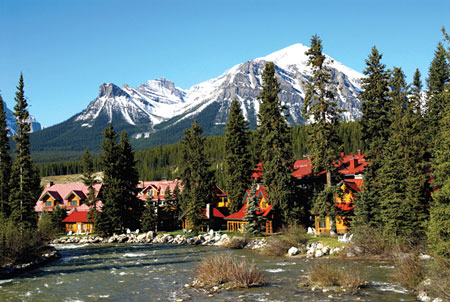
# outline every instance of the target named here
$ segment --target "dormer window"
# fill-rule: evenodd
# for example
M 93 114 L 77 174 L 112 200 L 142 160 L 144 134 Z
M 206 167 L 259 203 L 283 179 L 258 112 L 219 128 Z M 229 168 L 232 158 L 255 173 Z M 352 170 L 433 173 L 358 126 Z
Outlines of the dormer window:
M 69 204 L 71 206 L 78 206 L 78 201 L 76 200 L 71 200 Z
M 53 205 L 53 204 L 51 200 L 49 200 L 45 202 L 45 207 L 52 207 Z

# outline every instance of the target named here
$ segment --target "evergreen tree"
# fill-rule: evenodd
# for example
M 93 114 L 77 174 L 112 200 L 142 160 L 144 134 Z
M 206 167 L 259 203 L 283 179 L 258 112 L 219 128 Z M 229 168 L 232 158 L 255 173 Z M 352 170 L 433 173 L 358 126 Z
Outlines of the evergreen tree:
M 427 136 L 431 139 L 430 144 L 432 147 L 434 143 L 432 140 L 437 137 L 442 116 L 449 98 L 445 96 L 445 87 L 450 81 L 450 66 L 448 61 L 447 54 L 442 43 L 440 41 L 435 52 L 433 60 L 431 63 L 427 80 L 427 103 L 425 116 L 426 116 L 428 131 Z
M 101 144 L 104 153 L 101 156 L 101 161 L 103 168 L 103 190 L 102 200 L 103 204 L 101 212 L 99 212 L 95 218 L 95 231 L 105 235 L 110 235 L 117 230 L 123 232 L 125 227 L 123 217 L 121 196 L 122 192 L 120 177 L 122 168 L 121 167 L 121 156 L 120 147 L 117 141 L 118 136 L 111 123 L 103 132 L 104 139 Z
M 283 108 L 278 98 L 278 94 L 280 91 L 279 85 L 275 77 L 275 65 L 271 62 L 266 64 L 262 75 L 263 83 L 260 95 L 261 103 L 258 115 L 259 124 L 258 131 L 261 150 L 261 159 L 263 163 L 263 181 L 267 188 L 268 193 L 268 197 L 273 207 L 274 212 L 280 219 L 282 223 L 291 223 L 299 218 L 299 207 L 295 204 L 294 195 L 295 185 L 291 174 L 293 162 L 291 134 L 286 119 L 282 113 Z
M 306 87 L 305 97 L 302 111 L 305 120 L 312 118 L 312 125 L 309 129 L 309 144 L 308 149 L 312 161 L 315 174 L 326 169 L 326 183 L 329 188 L 332 185 L 331 176 L 335 169 L 334 163 L 339 157 L 339 150 L 342 144 L 337 134 L 337 129 L 339 122 L 341 110 L 338 107 L 336 99 L 336 85 L 332 80 L 331 70 L 327 65 L 326 58 L 322 51 L 322 42 L 318 36 L 314 35 L 311 39 L 311 46 L 305 53 L 308 57 L 307 65 L 311 67 L 312 76 Z
M 156 222 L 155 205 L 151 198 L 147 197 L 145 208 L 142 214 L 142 218 L 141 227 L 143 232 L 154 231 L 156 227 Z
M 8 200 L 9 192 L 9 182 L 11 170 L 11 159 L 9 141 L 8 136 L 8 132 L 6 120 L 6 116 L 4 108 L 4 103 L 2 98 L 0 94 L 0 212 L 6 217 L 10 216 L 10 209 Z
M 13 137 L 16 143 L 15 151 L 16 155 L 13 162 L 9 184 L 10 189 L 9 202 L 11 210 L 11 220 L 22 229 L 32 229 L 37 227 L 37 216 L 34 207 L 41 191 L 39 174 L 33 164 L 30 154 L 30 141 L 29 137 L 30 129 L 30 125 L 27 121 L 29 114 L 27 108 L 28 104 L 24 94 L 24 87 L 23 76 L 21 74 L 15 98 L 16 104 L 14 108 L 14 115 L 16 118 L 17 133 Z
M 409 90 L 406 84 L 404 75 L 401 69 L 394 67 L 391 83 L 392 90 L 390 94 L 394 108 L 391 117 L 390 137 L 384 151 L 380 156 L 382 160 L 378 174 L 380 209 L 384 232 L 389 235 L 397 237 L 418 238 L 423 234 L 425 221 L 427 217 L 425 211 L 425 188 L 426 181 L 424 173 L 424 158 L 425 152 L 424 137 L 422 133 L 423 125 L 421 116 L 416 107 L 415 99 L 410 100 L 408 96 Z
M 176 210 L 176 215 L 178 216 L 182 214 L 181 211 L 181 205 L 182 197 L 180 189 L 177 182 L 174 188 L 173 196 L 173 200 Z
M 58 233 L 66 231 L 64 229 L 64 223 L 62 222 L 67 216 L 67 211 L 66 207 L 60 207 L 57 205 L 55 205 L 52 212 L 51 213 L 51 221 L 53 226 L 57 231 Z
M 392 107 L 389 95 L 389 74 L 385 69 L 385 65 L 381 63 L 382 55 L 378 51 L 374 46 L 371 53 L 366 61 L 366 68 L 363 73 L 367 76 L 362 79 L 362 91 L 361 95 L 363 115 L 361 119 L 362 139 L 366 160 L 372 164 L 366 166 L 364 173 L 364 184 L 363 191 L 359 195 L 356 202 L 354 225 L 366 224 L 376 226 L 380 219 L 379 206 L 379 190 L 381 189 L 377 180 L 377 172 L 381 165 L 380 155 L 387 144 L 390 132 L 391 114 Z
M 187 216 L 188 225 L 193 228 L 194 232 L 198 232 L 202 224 L 203 216 L 202 210 L 208 202 L 212 202 L 214 198 L 213 194 L 214 182 L 213 175 L 209 169 L 210 164 L 205 155 L 205 138 L 201 136 L 202 130 L 196 120 L 190 129 L 186 129 L 182 142 L 182 153 L 181 172 L 181 177 L 184 185 L 183 192 L 183 209 L 188 211 Z
M 94 186 L 97 182 L 94 175 L 94 168 L 93 159 L 90 155 L 87 148 L 83 154 L 81 163 L 82 169 L 82 183 L 88 187 L 87 204 L 90 208 L 88 214 L 88 221 L 94 220 L 94 231 L 96 231 L 95 226 L 95 220 L 97 217 L 98 211 L 96 206 L 97 202 L 96 192 Z
M 258 205 L 256 193 L 256 186 L 254 182 L 251 187 L 250 194 L 247 200 L 247 204 L 245 212 L 246 215 L 244 219 L 247 223 L 246 225 L 245 223 L 245 231 L 246 233 L 254 235 L 259 233 L 260 231 L 260 225 L 261 219 L 262 217 L 257 215 L 258 207 Z
M 450 259 L 450 172 L 450 105 L 447 105 L 440 124 L 440 130 L 438 135 L 436 152 L 433 162 L 433 185 L 436 190 L 432 193 L 433 203 L 430 210 L 430 218 L 427 235 L 429 245 L 440 255 Z
M 129 142 L 127 133 L 124 130 L 121 135 L 119 144 L 120 158 L 120 176 L 119 174 L 121 185 L 121 201 L 123 224 L 125 228 L 135 229 L 139 229 L 139 223 L 144 207 L 143 203 L 137 196 L 140 189 L 137 186 L 139 182 L 139 177 L 136 165 L 137 162 L 134 156 L 134 152 Z
M 248 124 L 243 116 L 236 98 L 231 105 L 229 117 L 226 127 L 225 142 L 225 147 L 226 153 L 224 161 L 225 163 L 225 170 L 226 188 L 230 201 L 229 209 L 233 213 L 237 211 L 241 208 L 244 195 L 250 183 L 251 165 L 249 149 L 250 141 L 249 139 Z

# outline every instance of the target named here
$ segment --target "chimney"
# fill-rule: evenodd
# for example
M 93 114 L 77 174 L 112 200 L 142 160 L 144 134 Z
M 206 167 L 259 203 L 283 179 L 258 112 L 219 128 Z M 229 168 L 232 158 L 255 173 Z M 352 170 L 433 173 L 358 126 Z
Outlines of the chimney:
M 212 208 L 211 203 L 207 203 L 206 206 L 206 217 L 209 219 L 213 218 L 212 217 Z
M 361 150 L 359 148 L 358 152 L 358 156 L 359 156 L 363 155 L 361 154 Z
M 344 158 L 345 154 L 344 152 L 341 152 L 341 157 Z
M 47 187 L 50 187 L 54 185 L 54 183 L 55 182 L 51 181 L 47 184 Z
M 354 157 L 350 160 L 350 163 L 349 168 L 351 169 L 355 169 L 358 164 L 358 160 Z

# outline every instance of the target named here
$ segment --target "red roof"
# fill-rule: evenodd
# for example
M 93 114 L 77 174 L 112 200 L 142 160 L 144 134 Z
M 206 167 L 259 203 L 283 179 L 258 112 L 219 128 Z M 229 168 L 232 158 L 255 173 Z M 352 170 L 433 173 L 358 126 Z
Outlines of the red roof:
M 67 216 L 62 222 L 69 223 L 83 222 L 86 223 L 88 222 L 88 211 L 73 211 L 72 213 Z M 93 222 L 93 219 L 91 219 L 91 222 Z
M 244 198 L 245 198 L 244 206 L 237 212 L 230 215 L 224 218 L 224 219 L 229 220 L 243 220 L 246 216 L 246 207 L 248 203 L 247 201 L 250 195 L 250 191 L 248 189 L 247 191 Z M 259 197 L 263 198 L 262 197 L 267 201 L 268 201 L 265 191 L 266 187 L 261 187 L 254 193 L 257 197 L 258 202 L 260 201 Z M 272 206 L 268 204 L 268 208 L 262 209 L 258 206 L 257 215 L 261 215 L 261 216 L 265 217 L 270 213 Z
M 66 198 L 70 197 L 70 193 L 74 193 L 83 196 L 88 196 L 88 187 L 81 183 L 70 183 L 68 184 L 53 184 L 45 187 L 38 200 L 35 206 L 35 211 L 40 212 L 44 210 L 52 211 L 52 208 L 46 208 L 43 200 L 46 195 L 50 195 L 54 199 L 60 201 L 59 206 L 62 207 L 64 206 L 68 209 L 74 209 L 75 207 L 69 205 L 69 202 Z M 95 195 L 97 196 L 103 184 L 95 184 L 94 188 L 96 192 Z M 101 206 L 101 202 L 98 202 L 97 207 Z M 66 197 L 63 200 L 62 196 Z
M 341 158 L 339 160 L 335 165 L 339 173 L 343 175 L 353 175 L 362 174 L 365 168 L 369 163 L 365 161 L 364 155 L 360 153 L 353 155 L 349 155 L 341 154 Z M 313 176 L 313 167 L 310 159 L 295 160 L 293 169 L 292 176 L 299 179 L 304 177 L 308 177 Z M 261 179 L 263 172 L 263 163 L 260 162 L 254 170 L 252 177 L 254 179 Z M 322 171 L 318 174 L 320 175 L 325 173 L 325 171 Z
M 213 217 L 218 218 L 224 218 L 225 216 L 215 207 L 213 207 Z M 206 208 L 204 208 L 202 209 L 204 218 L 207 218 L 206 213 Z
M 159 198 L 160 200 L 164 200 L 166 198 L 165 193 L 168 189 L 169 187 L 172 195 L 177 184 L 180 191 L 181 193 L 183 189 L 182 181 L 180 180 L 165 180 L 163 181 L 143 181 L 142 184 L 142 191 L 138 194 L 138 198 L 145 201 L 148 195 L 148 191 L 151 189 L 155 190 L 158 194 L 159 195 L 154 195 L 152 196 L 155 200 Z

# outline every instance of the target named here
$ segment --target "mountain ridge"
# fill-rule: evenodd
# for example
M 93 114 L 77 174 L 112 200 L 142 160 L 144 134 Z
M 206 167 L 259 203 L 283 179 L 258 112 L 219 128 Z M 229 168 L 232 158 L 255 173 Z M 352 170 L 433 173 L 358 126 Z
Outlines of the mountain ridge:
M 81 112 L 61 123 L 33 135 L 35 143 L 35 150 L 50 150 L 49 146 L 43 146 L 42 138 L 50 136 L 66 137 L 63 144 L 52 138 L 54 149 L 79 150 L 82 146 L 82 142 L 89 138 L 101 140 L 101 131 L 111 122 L 118 132 L 126 130 L 135 141 L 131 142 L 140 149 L 154 145 L 177 142 L 183 135 L 184 129 L 189 127 L 194 119 L 198 120 L 206 135 L 223 134 L 232 100 L 237 98 L 245 118 L 249 121 L 250 128 L 255 129 L 257 125 L 257 114 L 259 110 L 262 73 L 267 62 L 272 61 L 276 64 L 276 76 L 281 88 L 279 96 L 281 102 L 287 109 L 289 124 L 294 125 L 306 123 L 301 114 L 306 82 L 311 78 L 305 53 L 308 47 L 298 43 L 264 56 L 233 66 L 217 77 L 194 85 L 187 90 L 177 87 L 172 81 L 162 78 L 148 81 L 134 88 L 125 84 L 122 88 L 112 83 L 100 84 L 98 96 Z M 358 98 L 361 90 L 361 79 L 363 75 L 326 55 L 330 67 L 333 79 L 339 86 L 337 99 L 339 107 L 347 111 L 341 116 L 345 120 L 355 120 L 361 118 L 361 103 Z M 67 142 L 68 132 L 84 135 L 84 140 L 72 135 L 72 143 Z M 97 149 L 101 141 L 97 141 Z

